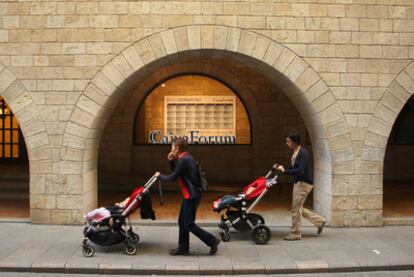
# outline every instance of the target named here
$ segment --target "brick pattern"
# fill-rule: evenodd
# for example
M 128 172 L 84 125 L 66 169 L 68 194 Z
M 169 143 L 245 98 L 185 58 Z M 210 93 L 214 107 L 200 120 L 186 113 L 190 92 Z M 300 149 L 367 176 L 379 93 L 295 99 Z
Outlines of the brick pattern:
M 309 129 L 313 139 L 316 157 L 320 157 L 320 181 L 327 182 L 326 189 L 316 192 L 324 208 L 325 215 L 332 210 L 331 222 L 336 225 L 380 225 L 380 209 L 359 211 L 358 205 L 350 205 L 349 210 L 335 209 L 335 196 L 348 198 L 358 191 L 366 192 L 369 185 L 361 185 L 363 179 L 376 188 L 382 187 L 382 163 L 386 140 L 399 106 L 404 99 L 404 91 L 411 91 L 409 64 L 413 59 L 414 4 L 405 0 L 348 2 L 340 1 L 321 3 L 317 0 L 301 1 L 141 1 L 137 2 L 119 1 L 68 1 L 60 2 L 42 1 L 0 2 L 0 61 L 25 89 L 31 104 L 36 105 L 45 131 L 37 134 L 41 144 L 47 142 L 51 158 L 45 162 L 48 166 L 30 166 L 51 174 L 49 179 L 71 187 L 71 196 L 76 195 L 84 210 L 94 205 L 96 197 L 89 195 L 95 188 L 97 138 L 101 137 L 103 124 L 118 101 L 129 87 L 126 78 L 132 76 L 137 80 L 145 76 L 145 71 L 167 61 L 159 59 L 167 55 L 192 49 L 222 49 L 234 56 L 238 53 L 264 61 L 258 64 L 252 59 L 241 59 L 247 64 L 256 68 L 280 85 L 302 113 L 303 118 Z M 53 210 L 56 216 L 51 219 L 51 211 L 32 212 L 33 222 L 51 222 L 58 218 L 65 218 L 66 222 L 76 222 L 71 217 L 82 212 Z M 285 74 L 304 93 L 298 93 L 279 74 L 273 74 L 265 64 Z M 30 153 L 39 145 L 33 142 L 28 145 Z M 1 81 L 3 87 L 8 78 L 6 73 Z M 180 55 L 173 55 L 170 61 L 177 61 Z M 321 132 L 317 126 L 325 126 Z

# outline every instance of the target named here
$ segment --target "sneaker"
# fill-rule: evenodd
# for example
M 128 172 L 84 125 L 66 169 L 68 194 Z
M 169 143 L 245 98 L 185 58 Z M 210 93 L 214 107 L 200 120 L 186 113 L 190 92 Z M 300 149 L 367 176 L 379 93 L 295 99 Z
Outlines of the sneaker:
M 323 224 L 322 222 L 322 225 L 318 227 L 317 231 L 317 235 L 320 235 L 321 234 L 326 223 L 325 221 Z
M 215 255 L 218 249 L 218 245 L 220 244 L 220 240 L 216 238 L 215 237 L 215 242 L 210 246 L 210 250 L 209 254 L 211 255 Z
M 177 248 L 169 250 L 169 254 L 173 256 L 186 256 L 190 255 L 189 250 L 183 250 L 179 248 Z
M 290 234 L 285 237 L 284 236 L 284 240 L 288 241 L 292 241 L 301 240 L 301 236 L 300 235 L 296 235 L 292 233 Z

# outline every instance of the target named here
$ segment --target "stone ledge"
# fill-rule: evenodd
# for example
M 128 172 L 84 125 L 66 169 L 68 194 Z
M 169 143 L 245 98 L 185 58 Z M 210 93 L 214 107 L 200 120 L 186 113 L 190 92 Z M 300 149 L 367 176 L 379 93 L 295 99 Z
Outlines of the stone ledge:
M 313 268 L 312 263 L 307 263 L 299 268 L 295 266 L 279 267 L 273 267 L 270 265 L 260 265 L 255 268 L 249 266 L 241 267 L 237 266 L 221 267 L 216 270 L 212 268 L 204 269 L 182 266 L 161 268 L 139 267 L 127 268 L 121 265 L 120 267 L 113 266 L 104 269 L 97 267 L 78 266 L 61 267 L 59 268 L 53 265 L 49 267 L 45 264 L 40 267 L 26 267 L 7 265 L 0 265 L 0 272 L 23 272 L 46 273 L 56 273 L 96 274 L 103 275 L 107 274 L 120 275 L 147 275 L 151 274 L 164 275 L 192 275 L 196 274 L 205 275 L 235 275 L 258 274 L 284 274 L 326 272 L 344 273 L 349 272 L 361 272 L 384 271 L 409 270 L 414 270 L 414 264 L 409 264 L 389 265 L 389 264 L 370 266 L 342 266 L 328 267 L 326 262 L 322 264 L 316 264 Z M 305 263 L 301 260 L 300 264 Z

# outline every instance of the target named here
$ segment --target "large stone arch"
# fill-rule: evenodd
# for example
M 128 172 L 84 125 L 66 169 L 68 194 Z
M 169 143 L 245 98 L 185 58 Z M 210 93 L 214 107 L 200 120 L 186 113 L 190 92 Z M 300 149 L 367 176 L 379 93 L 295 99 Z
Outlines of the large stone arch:
M 123 51 L 103 67 L 90 82 L 76 103 L 65 129 L 61 154 L 61 174 L 63 179 L 69 176 L 76 178 L 81 184 L 76 189 L 60 197 L 70 199 L 65 203 L 73 203 L 70 207 L 81 213 L 96 206 L 97 164 L 97 152 L 102 131 L 108 118 L 122 95 L 132 88 L 134 84 L 154 68 L 195 57 L 206 56 L 224 59 L 238 60 L 268 77 L 282 89 L 299 110 L 312 138 L 315 161 L 315 206 L 318 211 L 324 214 L 333 225 L 344 225 L 344 215 L 341 206 L 342 197 L 341 187 L 333 185 L 332 180 L 348 173 L 354 159 L 348 127 L 340 107 L 329 88 L 312 67 L 302 58 L 286 47 L 263 35 L 250 31 L 234 27 L 202 25 L 175 28 L 151 35 L 138 41 Z M 340 212 L 331 215 L 338 207 Z M 78 223 L 82 219 L 79 215 Z
M 414 62 L 411 62 L 396 76 L 387 89 L 378 103 L 369 123 L 363 145 L 362 159 L 361 163 L 365 163 L 364 168 L 372 169 L 367 172 L 361 172 L 361 174 L 369 174 L 369 178 L 371 184 L 369 193 L 377 195 L 382 209 L 383 187 L 383 167 L 386 149 L 389 137 L 394 124 L 399 114 L 409 99 L 414 93 Z
M 56 208 L 56 194 L 60 183 L 56 181 L 52 165 L 53 161 L 47 132 L 39 110 L 34 101 L 31 95 L 26 89 L 22 82 L 18 80 L 14 74 L 2 64 L 0 62 L 0 95 L 7 103 L 13 112 L 17 119 L 25 141 L 28 153 L 30 176 L 30 216 L 32 222 L 50 222 L 51 211 Z

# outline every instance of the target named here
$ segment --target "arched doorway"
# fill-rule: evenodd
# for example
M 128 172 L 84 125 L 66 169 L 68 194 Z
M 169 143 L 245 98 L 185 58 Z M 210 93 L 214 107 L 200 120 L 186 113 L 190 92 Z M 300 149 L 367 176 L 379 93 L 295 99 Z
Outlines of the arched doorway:
M 4 99 L 0 96 L 0 188 L 1 192 L 0 203 L 0 218 L 9 219 L 28 219 L 30 215 L 29 212 L 29 172 L 27 152 L 25 143 L 16 117 Z
M 384 217 L 388 218 L 404 218 L 414 220 L 414 175 L 412 159 L 414 158 L 414 100 L 412 96 L 404 106 L 397 118 L 392 129 L 387 146 L 384 159 Z
M 349 165 L 354 159 L 347 122 L 332 93 L 314 70 L 301 58 L 285 47 L 260 34 L 240 29 L 223 26 L 208 26 L 204 25 L 177 28 L 157 33 L 139 41 L 125 50 L 105 66 L 93 79 L 79 98 L 67 124 L 63 138 L 63 153 L 77 151 L 81 160 L 70 160 L 61 154 L 61 165 L 67 168 L 81 168 L 82 193 L 72 194 L 72 199 L 78 198 L 83 207 L 72 211 L 79 214 L 97 206 L 97 160 L 100 141 L 104 127 L 113 110 L 125 94 L 139 84 L 153 70 L 182 61 L 188 61 L 195 58 L 210 57 L 218 58 L 224 62 L 237 61 L 267 77 L 287 95 L 300 113 L 308 130 L 311 140 L 318 142 L 312 145 L 315 165 L 315 181 L 319 184 L 315 188 L 314 201 L 315 209 L 326 216 L 336 226 L 344 225 L 345 217 L 344 208 L 337 204 L 346 196 L 341 195 L 341 187 L 332 186 L 332 179 L 340 176 L 344 170 L 349 171 Z M 76 174 L 75 170 L 61 174 L 63 179 L 68 174 Z
M 210 59 L 206 59 L 197 63 L 194 59 L 190 65 L 181 63 L 176 67 L 186 68 L 184 74 L 177 70 L 174 75 L 151 85 L 142 101 L 137 103 L 132 100 L 139 91 L 134 91 L 119 103 L 109 120 L 102 136 L 99 154 L 99 205 L 105 205 L 123 197 L 137 184 L 137 180 L 143 181 L 158 170 L 169 171 L 165 157 L 169 150 L 169 143 L 164 141 L 168 136 L 161 137 L 158 133 L 186 136 L 192 141 L 191 152 L 201 162 L 207 173 L 210 184 L 209 191 L 204 194 L 201 211 L 200 219 L 217 219 L 211 208 L 212 201 L 228 193 L 238 194 L 242 188 L 267 171 L 274 162 L 288 162 L 290 153 L 286 149 L 284 144 L 286 132 L 291 129 L 298 129 L 306 136 L 306 128 L 297 110 L 281 90 L 274 85 L 265 77 L 235 62 L 225 65 Z M 286 223 L 290 220 L 291 192 L 291 184 L 286 183 L 287 178 L 280 177 L 284 188 L 274 188 L 263 200 L 258 209 L 281 222 Z M 175 220 L 178 212 L 180 196 L 176 184 L 164 184 L 165 206 L 161 207 L 154 201 L 161 220 Z M 226 76 L 231 88 L 209 75 L 215 74 L 207 71 L 200 75 L 201 68 L 207 64 L 213 68 L 220 68 L 221 72 L 220 78 L 226 83 Z M 245 86 L 244 88 L 231 81 L 228 75 L 223 73 L 227 70 L 231 70 Z M 234 136 L 234 141 L 220 141 L 226 135 Z M 168 70 L 164 68 L 156 71 L 152 75 L 161 75 Z M 124 152 L 119 150 L 127 143 L 132 143 Z M 191 73 L 192 68 L 198 68 L 198 74 Z M 133 122 L 133 126 L 128 129 L 126 122 Z M 250 99 L 248 105 L 244 105 L 243 99 Z M 127 112 L 134 108 L 136 114 Z M 309 138 L 306 146 L 311 149 Z M 253 107 L 264 107 L 257 110 Z M 252 80 L 247 80 L 249 75 Z
M 400 177 L 394 175 L 391 171 L 393 166 L 389 161 L 395 159 L 396 149 L 401 149 L 396 140 L 398 136 L 398 132 L 399 126 L 397 118 L 401 117 L 405 117 L 404 114 L 409 111 L 406 105 L 410 100 L 414 92 L 414 63 L 410 63 L 406 68 L 399 73 L 390 85 L 379 102 L 372 117 L 369 122 L 363 146 L 361 168 L 361 180 L 368 185 L 363 189 L 370 194 L 364 200 L 364 205 L 369 209 L 379 211 L 376 216 L 382 220 L 385 225 L 390 225 L 412 223 L 412 221 L 403 219 L 400 217 L 387 217 L 387 215 L 398 214 L 398 208 L 395 212 L 393 207 L 398 207 L 398 190 L 394 191 L 394 197 L 392 184 Z M 383 212 L 384 204 L 388 203 L 387 211 Z M 391 190 L 390 196 L 386 193 Z M 386 183 L 390 184 L 389 187 Z

